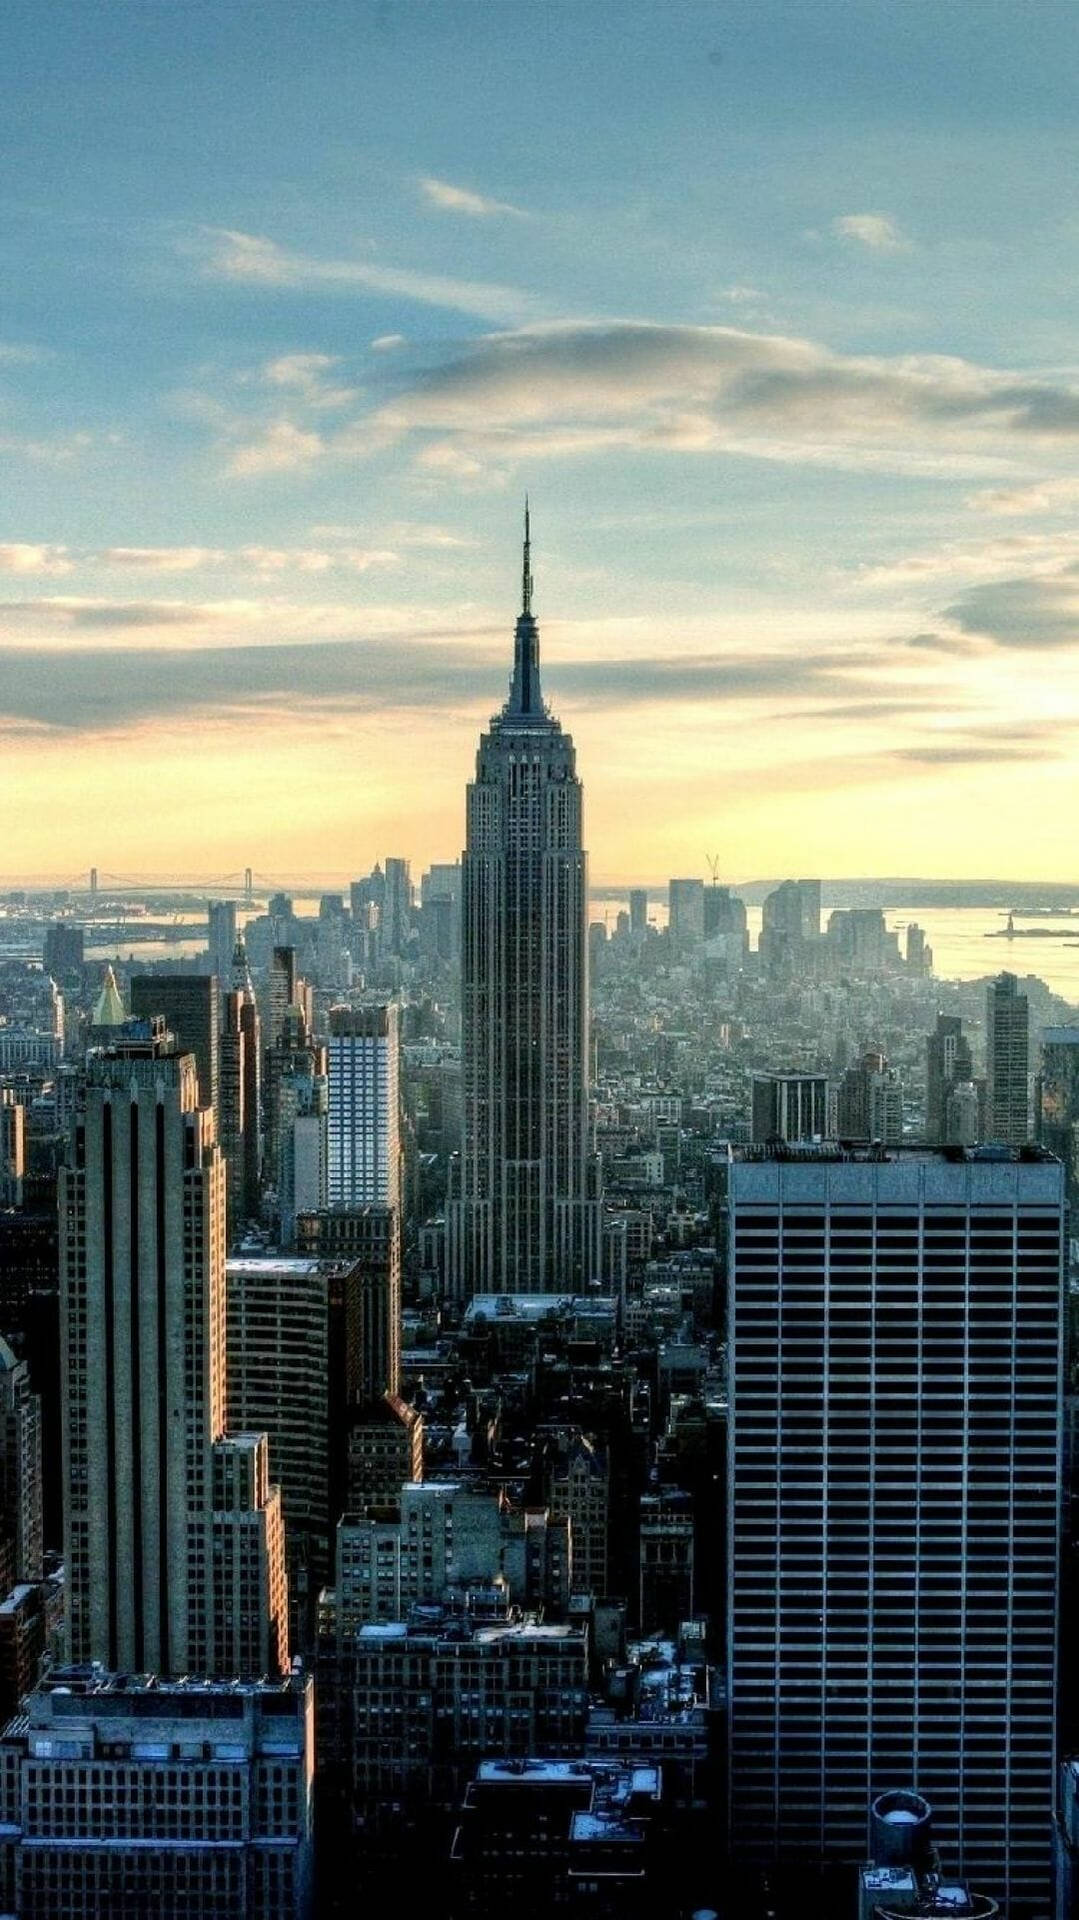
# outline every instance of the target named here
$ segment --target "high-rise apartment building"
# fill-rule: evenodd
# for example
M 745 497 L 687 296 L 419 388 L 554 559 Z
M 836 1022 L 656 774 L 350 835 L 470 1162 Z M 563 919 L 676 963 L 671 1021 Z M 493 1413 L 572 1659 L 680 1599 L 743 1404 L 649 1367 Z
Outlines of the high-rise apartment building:
M 328 1138 L 328 1196 L 330 1207 L 399 1206 L 401 1199 L 401 1159 L 398 1010 L 394 1004 L 357 1009 L 331 1008 L 327 1060 L 329 1099 Z
M 542 699 L 526 510 L 522 610 L 516 622 L 514 668 L 508 699 L 479 742 L 475 778 L 468 788 L 466 847 L 462 863 L 462 1054 L 464 1121 L 460 1161 L 454 1165 L 448 1221 L 448 1268 L 451 1291 L 467 1299 L 476 1293 L 571 1291 L 601 1274 L 601 1245 L 598 1167 L 590 1150 L 587 1083 L 588 1069 L 587 876 L 582 837 L 582 794 L 573 745 Z
M 1019 1146 L 1030 1138 L 1029 1082 L 1029 1006 L 1026 996 L 1019 993 L 1017 977 L 1004 971 L 990 985 L 987 995 L 986 1060 L 986 1140 Z
M 143 1018 L 161 1014 L 181 1053 L 192 1053 L 196 1061 L 200 1102 L 218 1114 L 220 1095 L 220 988 L 215 974 L 154 974 L 132 976 L 130 999 L 132 1016 Z
M 736 1857 L 759 1866 L 807 1869 L 866 1858 L 868 1803 L 896 1781 L 909 1782 L 932 1803 L 947 1861 L 1017 1913 L 1047 1911 L 1053 1810 L 1064 1228 L 1062 1170 L 1056 1162 L 973 1154 L 957 1162 L 923 1151 L 890 1157 L 824 1151 L 818 1159 L 747 1158 L 730 1166 L 729 1619 L 728 1623 L 730 1836 Z
M 273 1672 L 287 1663 L 279 1494 L 255 1459 L 247 1475 L 247 1499 L 218 1456 L 225 1439 L 225 1170 L 209 1106 L 200 1106 L 194 1057 L 174 1052 L 149 1021 L 114 1029 L 111 1048 L 88 1055 L 81 1111 L 61 1185 L 61 1354 L 67 1389 L 63 1405 L 64 1537 L 68 1653 L 74 1662 L 95 1660 L 111 1671 L 233 1675 L 236 1671 L 234 1625 L 241 1614 L 250 1627 L 252 1672 Z M 252 1553 L 270 1570 L 256 1594 L 250 1584 Z

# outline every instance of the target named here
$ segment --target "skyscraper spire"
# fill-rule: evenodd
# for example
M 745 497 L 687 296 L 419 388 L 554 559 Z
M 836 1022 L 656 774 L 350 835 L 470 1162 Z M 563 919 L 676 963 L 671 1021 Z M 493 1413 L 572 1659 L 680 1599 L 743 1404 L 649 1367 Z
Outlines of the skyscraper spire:
M 530 514 L 527 494 L 525 506 L 522 581 L 522 609 L 516 623 L 514 669 L 506 712 L 511 716 L 539 718 L 544 716 L 539 677 L 539 635 L 532 612 L 533 583 L 530 560 Z
M 522 613 L 531 616 L 532 580 L 530 564 L 530 522 L 529 503 L 527 493 L 525 498 L 522 597 Z

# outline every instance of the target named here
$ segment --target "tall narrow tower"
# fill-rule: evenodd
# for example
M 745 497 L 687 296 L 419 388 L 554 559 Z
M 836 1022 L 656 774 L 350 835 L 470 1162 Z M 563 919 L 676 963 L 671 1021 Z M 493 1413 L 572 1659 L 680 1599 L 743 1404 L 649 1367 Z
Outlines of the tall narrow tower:
M 590 1282 L 600 1271 L 600 1186 L 588 1139 L 587 1063 L 588 1001 L 586 928 L 587 880 L 582 838 L 582 794 L 572 741 L 542 702 L 538 629 L 533 616 L 528 507 L 526 502 L 521 611 L 516 624 L 513 672 L 508 699 L 479 742 L 475 778 L 467 790 L 466 848 L 462 864 L 462 997 L 463 1137 L 450 1208 L 448 1266 L 451 1290 L 464 1299 L 478 1292 L 563 1292 Z

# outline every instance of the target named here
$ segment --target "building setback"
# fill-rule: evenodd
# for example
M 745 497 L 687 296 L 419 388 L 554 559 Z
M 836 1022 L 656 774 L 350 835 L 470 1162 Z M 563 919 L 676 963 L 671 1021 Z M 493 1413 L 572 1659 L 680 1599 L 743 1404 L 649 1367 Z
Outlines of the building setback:
M 729 1675 L 729 1815 L 735 1858 L 756 1865 L 856 1862 L 867 1857 L 867 1808 L 878 1791 L 907 1781 L 933 1805 L 940 1848 L 952 1868 L 1016 1912 L 1048 1908 L 1053 1799 L 1064 1217 L 1061 1166 L 982 1151 L 957 1162 L 924 1152 L 887 1158 L 827 1153 L 784 1162 L 761 1156 L 730 1168 Z

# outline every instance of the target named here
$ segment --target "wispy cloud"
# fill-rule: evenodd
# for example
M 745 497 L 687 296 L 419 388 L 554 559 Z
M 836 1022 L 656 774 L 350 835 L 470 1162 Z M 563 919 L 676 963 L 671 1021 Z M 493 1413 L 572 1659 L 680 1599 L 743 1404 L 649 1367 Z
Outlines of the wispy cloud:
M 967 505 L 980 512 L 1003 517 L 1021 517 L 1040 513 L 1055 514 L 1067 512 L 1079 502 L 1079 478 L 1072 476 L 1057 476 L 1017 486 L 983 489 L 968 498 Z
M 71 570 L 71 564 L 66 546 L 60 545 L 16 542 L 0 544 L 0 572 L 22 575 L 50 575 L 63 574 Z
M 837 354 L 806 339 L 729 328 L 598 323 L 541 325 L 488 336 L 425 376 L 378 411 L 373 422 L 388 433 L 423 435 L 422 462 L 456 477 L 518 460 L 626 449 L 659 452 L 730 452 L 786 460 L 940 470 L 970 471 L 1018 441 L 1071 441 L 1079 432 L 1079 388 L 940 356 L 869 357 Z
M 852 241 L 868 251 L 883 254 L 894 254 L 911 251 L 911 243 L 892 216 L 878 211 L 838 216 L 832 223 L 832 230 L 840 239 Z
M 499 216 L 526 217 L 523 210 L 509 203 L 481 195 L 471 190 L 428 176 L 419 180 L 420 191 L 426 202 L 440 210 L 476 218 Z
M 266 426 L 252 440 L 234 450 L 228 462 L 228 470 L 236 476 L 251 477 L 298 471 L 310 466 L 324 450 L 324 442 L 319 433 L 299 426 L 287 419 L 279 419 Z
M 319 411 L 337 409 L 350 405 L 356 400 L 358 391 L 355 387 L 335 385 L 328 379 L 332 369 L 340 364 L 339 357 L 316 352 L 293 352 L 268 361 L 262 369 L 262 378 L 266 384 L 295 393 L 307 405 Z
M 499 324 L 512 324 L 537 314 L 541 304 L 530 295 L 502 285 L 464 280 L 383 265 L 366 259 L 326 259 L 287 250 L 268 239 L 233 230 L 210 229 L 204 238 L 204 275 L 256 289 L 286 288 L 313 291 L 367 292 L 404 298 L 425 305 L 461 312 Z

